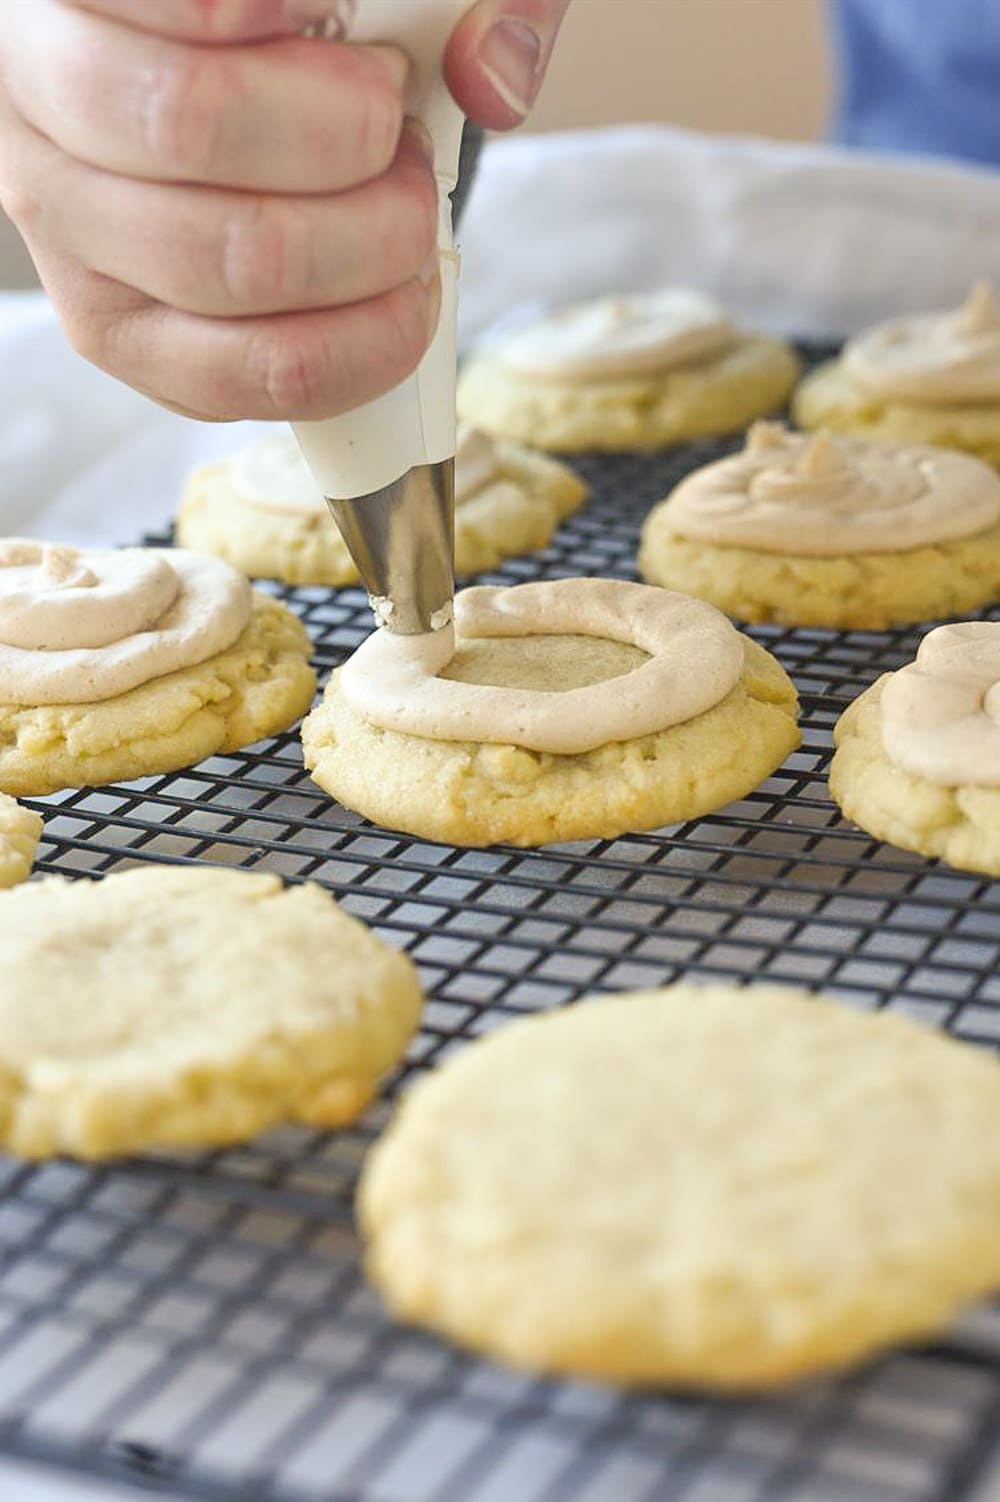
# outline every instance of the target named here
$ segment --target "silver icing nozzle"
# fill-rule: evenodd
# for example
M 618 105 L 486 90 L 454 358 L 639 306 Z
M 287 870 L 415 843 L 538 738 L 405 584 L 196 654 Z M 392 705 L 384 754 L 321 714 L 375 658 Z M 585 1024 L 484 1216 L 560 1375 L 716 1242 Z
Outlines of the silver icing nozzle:
M 369 494 L 345 500 L 326 500 L 366 588 L 378 624 L 394 634 L 415 635 L 440 630 L 451 623 L 454 592 L 454 458 L 432 464 L 415 466 L 391 484 Z

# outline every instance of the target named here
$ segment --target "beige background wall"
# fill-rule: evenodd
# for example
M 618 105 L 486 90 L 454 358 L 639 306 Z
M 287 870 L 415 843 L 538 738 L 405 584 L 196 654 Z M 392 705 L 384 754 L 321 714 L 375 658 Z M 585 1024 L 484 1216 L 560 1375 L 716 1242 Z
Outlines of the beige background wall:
M 701 130 L 757 134 L 794 139 L 813 138 L 823 130 L 829 99 L 823 0 L 573 0 L 530 128 L 544 130 L 636 120 L 668 121 Z
M 573 0 L 560 45 L 529 128 L 545 130 L 637 120 L 671 122 L 703 130 L 761 134 L 787 138 L 810 138 L 821 132 L 829 98 L 821 0 Z M 0 286 L 29 285 L 31 266 L 13 230 L 0 213 Z

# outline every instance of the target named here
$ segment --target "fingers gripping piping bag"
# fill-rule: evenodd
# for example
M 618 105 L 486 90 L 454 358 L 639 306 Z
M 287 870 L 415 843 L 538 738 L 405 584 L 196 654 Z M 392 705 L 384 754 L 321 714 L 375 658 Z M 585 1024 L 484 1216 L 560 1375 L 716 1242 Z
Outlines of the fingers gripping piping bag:
M 471 0 L 343 0 L 333 7 L 336 39 L 360 43 L 393 43 L 406 52 L 412 65 L 406 100 L 407 113 L 424 123 L 432 138 L 439 197 L 438 244 L 442 286 L 441 309 L 436 335 L 417 370 L 407 380 L 370 404 L 328 420 L 295 424 L 296 436 L 358 568 L 380 627 L 406 637 L 423 636 L 443 664 L 451 655 L 452 639 L 457 282 L 458 260 L 453 247 L 450 194 L 456 185 L 463 119 L 443 80 L 442 61 L 448 37 Z

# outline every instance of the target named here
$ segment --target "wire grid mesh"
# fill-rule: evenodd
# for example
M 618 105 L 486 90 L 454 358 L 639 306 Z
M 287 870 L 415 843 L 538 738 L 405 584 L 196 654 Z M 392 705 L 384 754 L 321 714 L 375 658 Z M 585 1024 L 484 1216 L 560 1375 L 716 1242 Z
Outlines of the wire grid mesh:
M 278 1502 L 949 1502 L 982 1495 L 1000 1420 L 1000 1311 L 980 1310 L 938 1347 L 896 1355 L 857 1373 L 756 1402 L 695 1401 L 533 1380 L 479 1362 L 386 1320 L 360 1275 L 350 1207 L 358 1165 L 401 1083 L 460 1043 L 516 1015 L 595 991 L 661 984 L 683 975 L 783 980 L 837 991 L 859 1006 L 897 1008 L 987 1046 L 1000 1037 L 1000 886 L 881 846 L 840 821 L 824 786 L 830 729 L 842 706 L 881 672 L 912 656 L 917 632 L 756 631 L 794 674 L 803 697 L 804 744 L 767 783 L 738 804 L 673 830 L 533 850 L 457 850 L 384 832 L 332 804 L 305 775 L 294 733 L 177 774 L 47 799 L 42 870 L 96 874 L 146 860 L 211 861 L 317 880 L 418 962 L 429 997 L 424 1026 L 387 1098 L 357 1127 L 331 1136 L 295 1129 L 203 1157 L 166 1156 L 106 1167 L 2 1164 L 0 1190 L 0 1450 L 193 1498 Z M 497 581 L 588 572 L 633 577 L 639 521 L 682 472 L 732 446 L 711 442 L 657 456 L 587 460 L 594 498 L 541 555 L 507 563 Z M 360 589 L 279 591 L 307 622 L 322 666 L 338 662 L 370 629 Z

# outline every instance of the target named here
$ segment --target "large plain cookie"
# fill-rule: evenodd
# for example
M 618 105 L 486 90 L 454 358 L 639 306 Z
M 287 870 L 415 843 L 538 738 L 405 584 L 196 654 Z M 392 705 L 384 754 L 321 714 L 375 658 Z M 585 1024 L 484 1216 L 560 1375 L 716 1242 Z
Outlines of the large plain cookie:
M 199 664 L 155 678 L 113 698 L 90 703 L 61 703 L 31 706 L 0 703 L 0 789 L 16 795 L 43 795 L 68 787 L 98 785 L 186 767 L 216 753 L 235 750 L 287 728 L 308 709 L 315 687 L 308 635 L 298 618 L 279 602 L 255 592 L 249 623 L 233 645 Z
M 321 497 L 317 509 L 269 507 L 247 503 L 234 483 L 232 461 L 226 460 L 200 466 L 188 479 L 177 520 L 177 538 L 182 545 L 222 557 L 252 577 L 275 577 L 294 585 L 356 583 L 357 569 Z M 501 560 L 545 546 L 560 522 L 577 509 L 586 496 L 586 485 L 565 465 L 509 443 L 496 448 L 496 473 L 474 494 L 457 500 L 455 514 L 455 567 L 460 576 L 494 568 Z
M 379 1076 L 398 1060 L 417 1022 L 421 993 L 412 964 L 339 909 L 329 895 L 314 885 L 285 888 L 276 876 L 207 868 L 144 867 L 97 881 L 48 878 L 0 897 L 0 1142 L 15 1154 L 36 1158 L 63 1153 L 92 1160 L 167 1145 L 204 1146 L 241 1140 L 285 1119 L 333 1127 L 353 1118 L 369 1101 Z
M 867 1015 L 792 991 L 677 985 L 666 991 L 611 996 L 512 1024 L 465 1048 L 408 1092 L 399 1115 L 368 1160 L 358 1198 L 369 1272 L 395 1314 L 520 1368 L 633 1383 L 759 1389 L 862 1359 L 888 1344 L 922 1338 L 942 1328 L 959 1307 L 1000 1283 L 1000 1073 L 993 1058 L 892 1015 Z
M 0 793 L 0 888 L 11 887 L 25 880 L 29 874 L 42 829 L 42 819 L 37 813 L 21 806 L 12 798 Z
M 612 738 L 585 751 L 565 754 L 495 740 L 437 739 L 376 724 L 345 697 L 339 669 L 302 729 L 305 762 L 317 782 L 341 802 L 386 827 L 464 846 L 505 842 L 524 845 L 615 835 L 695 818 L 749 793 L 799 744 L 796 691 L 780 665 L 761 646 L 725 627 L 734 639 L 733 686 L 711 707 L 680 723 L 629 738 Z M 558 695 L 628 675 L 649 660 L 636 646 L 595 635 L 460 635 L 458 653 L 441 677 L 463 683 Z M 528 592 L 601 590 L 609 581 L 565 580 L 493 592 L 502 600 Z M 655 601 L 668 597 L 636 585 L 613 586 Z M 697 681 L 701 671 L 698 661 L 684 661 L 683 673 Z
M 799 372 L 798 360 L 787 345 L 762 335 L 743 335 L 719 354 L 656 374 L 574 383 L 537 379 L 527 380 L 507 368 L 498 353 L 485 352 L 470 359 L 464 367 L 458 385 L 459 416 L 496 437 L 552 451 L 610 451 L 665 446 L 701 436 L 736 431 L 755 418 L 783 407 Z

